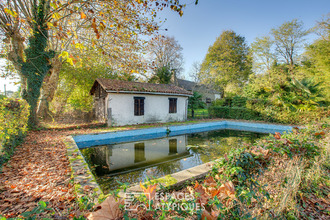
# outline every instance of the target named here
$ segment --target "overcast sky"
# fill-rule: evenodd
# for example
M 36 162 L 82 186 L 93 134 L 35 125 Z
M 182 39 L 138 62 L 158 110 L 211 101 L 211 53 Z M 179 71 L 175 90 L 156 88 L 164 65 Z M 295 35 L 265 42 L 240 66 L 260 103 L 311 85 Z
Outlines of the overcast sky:
M 160 14 L 162 18 L 167 18 L 166 23 L 162 25 L 162 29 L 169 29 L 160 33 L 165 34 L 175 37 L 183 48 L 183 52 L 185 63 L 185 69 L 184 74 L 188 79 L 189 71 L 194 61 L 202 61 L 206 54 L 209 46 L 213 44 L 222 31 L 230 29 L 245 37 L 248 44 L 252 43 L 256 37 L 260 37 L 268 34 L 271 29 L 279 26 L 285 22 L 296 18 L 302 21 L 306 28 L 312 28 L 317 22 L 321 20 L 323 15 L 330 13 L 330 0 L 229 0 L 199 0 L 199 4 L 196 6 L 192 3 L 196 0 L 187 0 L 183 3 L 189 3 L 184 11 L 184 15 L 181 17 L 174 12 L 166 10 Z M 0 78 L 0 91 L 3 91 L 4 84 L 7 83 L 7 90 L 16 90 L 17 88 L 7 80 Z M 316 35 L 309 35 L 309 41 L 315 40 Z

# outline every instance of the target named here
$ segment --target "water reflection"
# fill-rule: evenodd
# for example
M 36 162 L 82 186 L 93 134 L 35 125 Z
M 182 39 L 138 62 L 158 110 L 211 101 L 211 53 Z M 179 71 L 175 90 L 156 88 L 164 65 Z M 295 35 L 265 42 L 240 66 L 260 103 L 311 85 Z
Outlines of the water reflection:
M 136 143 L 135 145 L 134 143 L 134 148 L 135 156 L 134 163 L 138 163 L 146 160 L 145 155 L 145 144 L 143 143 Z
M 170 139 L 169 142 L 169 155 L 172 155 L 178 153 L 177 148 L 177 139 Z
M 124 173 L 128 171 L 140 169 L 150 166 L 160 164 L 166 161 L 180 158 L 190 156 L 190 154 L 186 146 L 186 135 L 182 135 L 174 138 L 168 138 L 149 140 L 142 142 L 133 142 L 114 145 L 100 146 L 93 148 L 93 152 L 89 152 L 89 156 L 90 160 L 96 167 L 95 171 L 98 176 L 109 174 L 114 175 L 120 173 Z
M 93 169 L 98 182 L 105 193 L 118 187 L 117 181 L 131 183 L 131 184 L 143 181 L 148 177 L 152 177 L 157 178 L 163 176 L 199 165 L 221 157 L 232 148 L 242 147 L 244 142 L 251 143 L 258 138 L 265 135 L 264 134 L 233 130 L 221 130 L 199 133 L 142 141 L 92 147 L 81 150 L 86 160 Z

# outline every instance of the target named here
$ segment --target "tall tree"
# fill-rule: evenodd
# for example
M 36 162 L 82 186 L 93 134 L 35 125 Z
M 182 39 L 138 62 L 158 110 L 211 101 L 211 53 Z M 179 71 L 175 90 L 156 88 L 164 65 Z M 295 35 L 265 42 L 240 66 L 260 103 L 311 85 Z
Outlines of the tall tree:
M 200 81 L 201 64 L 200 62 L 196 61 L 192 64 L 192 67 L 191 67 L 189 76 L 193 79 L 194 82 L 199 83 L 200 83 L 201 79 Z
M 318 22 L 316 27 L 316 31 L 320 37 L 313 42 L 313 43 L 306 48 L 306 53 L 304 54 L 305 58 L 304 64 L 302 70 L 305 73 L 307 73 L 307 77 L 313 77 L 316 82 L 323 83 L 319 86 L 322 88 L 323 93 L 329 103 L 330 101 L 330 86 L 329 88 L 330 80 L 330 14 L 326 15 L 322 21 Z
M 178 42 L 174 37 L 164 36 L 159 35 L 150 41 L 148 47 L 148 58 L 150 66 L 154 71 L 152 72 L 155 74 L 159 73 L 159 71 L 165 68 L 169 70 L 171 74 L 175 74 L 176 77 L 182 72 L 183 68 L 183 61 L 182 48 Z
M 202 95 L 197 92 L 193 92 L 193 96 L 189 97 L 188 100 L 188 108 L 191 109 L 192 118 L 194 118 L 194 114 L 196 109 L 205 108 L 205 104 L 202 100 Z
M 173 74 L 173 70 L 172 72 L 168 66 L 163 66 L 161 67 L 160 67 L 155 70 L 155 74 L 150 78 L 148 82 L 152 83 L 169 84 L 171 81 Z
M 251 45 L 251 49 L 253 56 L 253 66 L 256 72 L 265 72 L 270 70 L 273 64 L 276 59 L 276 57 L 273 50 L 273 46 L 274 42 L 269 36 L 265 36 L 260 38 L 256 38 L 254 42 Z
M 126 72 L 127 71 L 120 72 L 113 70 L 110 66 L 106 64 L 108 60 L 106 56 L 101 56 L 94 50 L 91 49 L 80 54 L 80 58 L 82 59 L 81 65 L 73 66 L 68 63 L 64 63 L 60 73 L 59 80 L 59 86 L 55 94 L 54 99 L 50 104 L 52 111 L 51 115 L 59 115 L 68 110 L 69 111 L 74 112 L 77 110 L 84 112 L 91 112 L 93 105 L 93 97 L 89 93 L 90 90 L 96 78 L 110 78 L 126 80 L 133 80 L 134 75 Z
M 277 28 L 272 29 L 271 32 L 275 46 L 276 46 L 276 51 L 280 57 L 284 60 L 285 63 L 289 65 L 291 69 L 293 68 L 296 63 L 298 55 L 299 54 L 305 40 L 305 36 L 311 31 L 303 29 L 303 23 L 295 19 L 288 22 L 283 23 L 282 25 Z
M 245 38 L 237 34 L 234 31 L 228 30 L 222 32 L 222 34 L 218 37 L 213 45 L 209 47 L 208 52 L 203 62 L 201 67 L 201 71 L 200 75 L 203 83 L 209 84 L 217 86 L 220 91 L 224 94 L 228 92 L 236 92 L 240 91 L 242 87 L 246 82 L 249 76 L 252 72 L 252 62 L 250 54 L 249 49 L 245 41 Z
M 108 31 L 112 31 L 113 41 L 118 43 L 122 40 L 123 44 L 130 43 L 130 40 L 135 38 L 137 33 L 141 30 L 145 33 L 150 34 L 157 30 L 158 26 L 153 19 L 158 10 L 168 6 L 182 15 L 182 6 L 179 1 L 153 0 L 146 2 L 138 0 L 103 1 L 49 0 L 12 0 L 12 1 L 0 1 L 0 28 L 2 33 L 5 37 L 5 42 L 8 46 L 7 51 L 8 58 L 13 64 L 21 78 L 22 97 L 26 99 L 30 106 L 29 127 L 35 127 L 38 121 L 36 116 L 37 104 L 44 78 L 52 67 L 51 61 L 56 55 L 54 50 L 50 50 L 50 29 L 54 30 L 54 35 L 60 42 L 64 39 L 71 39 L 70 43 L 75 44 L 79 34 L 82 41 L 89 38 L 89 41 L 96 49 L 110 57 L 115 57 L 119 59 L 124 59 L 127 57 L 120 57 L 119 51 L 124 48 L 112 47 L 112 42 L 102 40 L 102 35 L 106 35 Z M 78 32 L 70 28 L 75 20 L 84 20 Z M 69 62 L 73 62 L 73 58 L 63 51 L 60 56 L 66 58 Z M 69 17 L 67 29 L 63 29 L 61 22 Z M 128 35 L 125 39 L 120 33 L 122 29 L 129 30 Z M 27 37 L 29 43 L 24 43 Z M 62 41 L 61 46 L 64 46 Z

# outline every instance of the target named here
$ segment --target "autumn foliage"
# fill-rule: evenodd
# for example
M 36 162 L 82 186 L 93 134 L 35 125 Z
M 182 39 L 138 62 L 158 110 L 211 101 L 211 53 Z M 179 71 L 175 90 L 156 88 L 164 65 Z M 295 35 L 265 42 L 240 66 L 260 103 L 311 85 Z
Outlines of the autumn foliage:
M 15 147 L 22 139 L 27 129 L 27 119 L 29 115 L 29 109 L 27 103 L 23 100 L 9 99 L 5 98 L 0 100 L 0 131 L 1 129 L 0 138 L 0 167 L 9 157 L 12 154 Z

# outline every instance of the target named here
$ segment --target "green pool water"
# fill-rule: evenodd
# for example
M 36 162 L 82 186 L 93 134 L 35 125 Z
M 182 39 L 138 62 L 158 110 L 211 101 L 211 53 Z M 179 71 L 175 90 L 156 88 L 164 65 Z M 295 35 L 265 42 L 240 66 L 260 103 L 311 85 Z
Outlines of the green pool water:
M 239 148 L 244 147 L 244 143 L 249 144 L 262 137 L 268 134 L 244 131 L 232 130 L 221 130 L 197 133 L 147 140 L 143 141 L 123 143 L 112 145 L 105 145 L 86 148 L 81 151 L 90 167 L 92 169 L 97 181 L 105 194 L 121 185 L 118 182 L 133 184 L 144 181 L 148 178 L 157 178 L 183 170 L 214 160 L 221 157 L 227 152 L 234 148 Z

